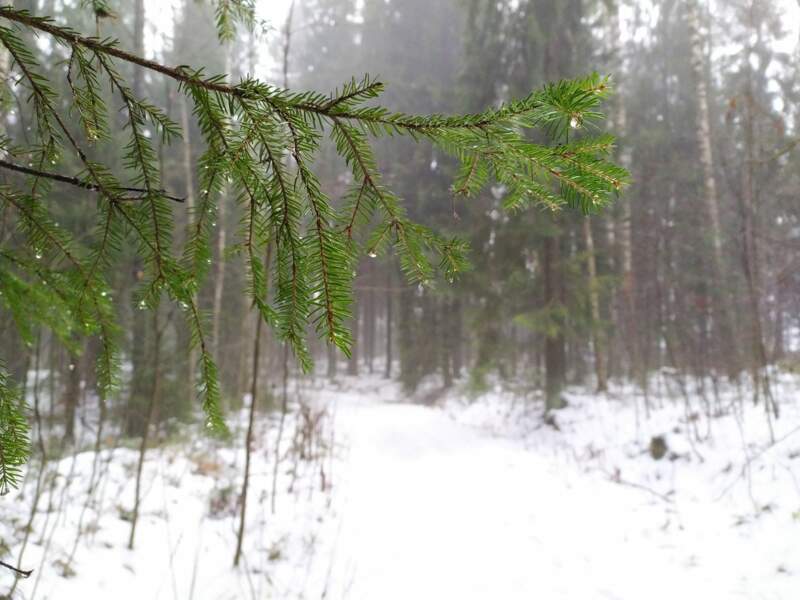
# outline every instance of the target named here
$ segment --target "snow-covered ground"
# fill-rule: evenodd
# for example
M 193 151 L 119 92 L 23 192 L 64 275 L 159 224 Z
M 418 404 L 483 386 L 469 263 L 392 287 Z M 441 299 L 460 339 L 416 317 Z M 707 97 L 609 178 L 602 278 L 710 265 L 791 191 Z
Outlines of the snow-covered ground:
M 679 598 L 795 600 L 800 592 L 800 380 L 786 376 L 777 379 L 776 392 L 783 414 L 774 424 L 774 446 L 762 406 L 736 402 L 731 388 L 707 403 L 719 416 L 706 420 L 701 395 L 687 384 L 688 405 L 676 380 L 666 376 L 651 391 L 646 408 L 642 393 L 622 386 L 603 396 L 570 390 L 568 407 L 549 424 L 542 421 L 540 404 L 498 389 L 470 402 L 459 390 L 447 393 L 434 408 L 408 403 L 399 388 L 378 378 L 342 379 L 338 385 L 305 383 L 292 394 L 306 403 L 309 417 L 324 413 L 317 428 L 300 428 L 294 418 L 287 421 L 273 514 L 271 503 L 277 422 L 274 416 L 259 418 L 243 565 L 237 571 L 231 567 L 236 539 L 236 507 L 244 451 L 219 448 L 199 435 L 190 443 L 153 448 L 144 470 L 144 506 L 133 552 L 127 549 L 136 454 L 127 448 L 104 452 L 98 464 L 99 484 L 86 502 L 93 457 L 90 451 L 61 461 L 51 497 L 45 495 L 36 521 L 21 565 L 37 571 L 17 586 L 14 597 L 46 599 L 259 599 L 400 600 L 571 599 L 672 600 Z M 22 499 L 4 498 L 0 537 L 11 549 L 3 559 L 15 562 L 35 480 L 31 476 Z M 290 451 L 298 431 L 315 430 L 304 461 Z M 664 436 L 668 455 L 656 462 L 647 451 L 653 436 Z M 0 594 L 11 578 L 0 572 Z

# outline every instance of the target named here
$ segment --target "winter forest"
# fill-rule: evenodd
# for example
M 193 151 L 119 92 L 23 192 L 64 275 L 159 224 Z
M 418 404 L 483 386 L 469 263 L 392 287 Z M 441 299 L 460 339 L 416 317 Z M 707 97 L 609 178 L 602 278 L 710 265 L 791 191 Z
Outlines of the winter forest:
M 0 599 L 315 600 L 624 600 L 694 598 L 792 600 L 800 597 L 800 0 L 3 0 L 0 4 Z

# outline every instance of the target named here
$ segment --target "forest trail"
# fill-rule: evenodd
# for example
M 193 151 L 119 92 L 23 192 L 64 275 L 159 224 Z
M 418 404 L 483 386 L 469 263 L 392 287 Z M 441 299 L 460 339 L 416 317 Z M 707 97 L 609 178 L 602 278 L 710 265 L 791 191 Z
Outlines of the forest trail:
M 715 437 L 702 446 L 704 461 L 694 460 L 675 431 L 682 408 L 668 404 L 648 422 L 649 431 L 673 431 L 670 447 L 684 459 L 654 461 L 646 454 L 647 433 L 636 436 L 631 415 L 615 400 L 590 394 L 571 397 L 571 407 L 558 414 L 561 432 L 543 426 L 532 412 L 526 435 L 491 435 L 527 418 L 522 412 L 510 419 L 507 407 L 495 397 L 468 403 L 457 397 L 440 409 L 395 401 L 404 397 L 399 387 L 374 377 L 341 385 L 327 383 L 298 393 L 310 408 L 326 410 L 325 445 L 333 440 L 333 454 L 311 462 L 281 463 L 276 513 L 270 511 L 275 441 L 275 415 L 260 420 L 253 462 L 244 567 L 232 570 L 243 448 L 220 448 L 199 437 L 191 454 L 176 444 L 152 449 L 144 470 L 143 512 L 135 551 L 126 550 L 135 451 L 121 448 L 108 451 L 101 462 L 109 467 L 100 491 L 81 520 L 94 455 L 89 451 L 61 461 L 57 481 L 72 481 L 65 511 L 40 513 L 36 533 L 48 526 L 54 537 L 45 561 L 38 534 L 29 546 L 24 565 L 37 570 L 34 577 L 21 583 L 16 597 L 49 600 L 68 598 L 135 600 L 489 600 L 667 600 L 705 598 L 732 600 L 796 600 L 800 570 L 796 531 L 800 523 L 795 455 L 800 449 L 789 436 L 800 424 L 800 414 L 788 407 L 777 434 L 788 441 L 753 460 L 751 491 L 729 459 L 740 432 L 733 418 L 715 421 Z M 80 522 L 85 530 L 67 578 L 63 565 L 74 545 Z M 615 484 L 608 475 L 618 468 L 628 485 Z M 14 530 L 0 522 L 0 537 L 9 540 Z M 324 464 L 326 492 L 321 494 L 320 466 Z M 13 523 L 25 522 L 21 504 Z M 291 426 L 284 437 L 284 449 L 292 442 Z
M 601 481 L 551 456 L 540 456 L 511 440 L 497 438 L 454 421 L 444 411 L 410 404 L 358 404 L 345 407 L 337 419 L 337 427 L 349 436 L 349 454 L 340 477 L 337 494 L 338 532 L 333 548 L 325 598 L 340 600 L 502 599 L 641 598 L 672 600 L 690 589 L 695 598 L 720 587 L 707 570 L 691 570 L 692 556 L 681 557 L 659 529 L 671 527 L 661 500 L 648 498 L 648 493 Z

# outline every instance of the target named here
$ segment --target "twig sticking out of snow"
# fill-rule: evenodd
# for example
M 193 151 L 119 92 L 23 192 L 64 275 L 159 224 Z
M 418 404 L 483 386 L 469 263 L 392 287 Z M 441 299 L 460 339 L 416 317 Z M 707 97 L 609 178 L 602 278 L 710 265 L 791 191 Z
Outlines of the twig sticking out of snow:
M 622 485 L 645 491 L 657 497 L 663 501 L 672 504 L 673 500 L 667 495 L 662 494 L 644 485 L 624 480 L 621 477 L 618 469 L 613 475 L 609 475 L 610 481 Z
M 728 494 L 738 481 L 742 479 L 747 475 L 752 464 L 759 459 L 765 454 L 796 434 L 800 431 L 800 425 L 779 438 L 774 440 L 768 445 L 759 450 L 757 453 L 747 458 L 745 462 L 742 466 L 739 473 L 723 491 L 718 496 L 714 501 L 718 501 Z
M 4 567 L 10 570 L 19 575 L 23 578 L 29 578 L 33 572 L 33 570 L 22 570 L 0 560 L 0 566 Z

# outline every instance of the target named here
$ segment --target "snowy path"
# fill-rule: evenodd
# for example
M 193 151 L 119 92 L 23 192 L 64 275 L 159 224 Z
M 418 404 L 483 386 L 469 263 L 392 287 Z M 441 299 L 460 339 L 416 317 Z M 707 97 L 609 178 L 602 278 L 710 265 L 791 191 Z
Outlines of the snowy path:
M 713 557 L 705 557 L 699 567 L 694 552 L 703 548 L 681 547 L 704 533 L 702 524 L 713 529 L 725 523 L 702 523 L 697 535 L 677 539 L 678 519 L 669 515 L 674 510 L 645 492 L 620 486 L 580 472 L 550 456 L 538 456 L 510 440 L 495 438 L 453 421 L 444 411 L 400 404 L 357 405 L 342 412 L 338 426 L 350 432 L 350 455 L 345 476 L 346 497 L 337 499 L 341 519 L 325 597 L 333 600 L 791 598 L 775 592 L 761 594 L 759 584 L 740 581 L 736 563 L 746 562 L 754 548 L 740 539 L 737 548 L 721 546 L 730 538 L 702 540 L 711 546 Z
M 682 409 L 666 409 L 649 420 L 650 433 L 632 429 L 633 412 L 622 403 L 587 396 L 559 415 L 562 432 L 541 428 L 519 441 L 467 425 L 464 420 L 486 427 L 501 404 L 457 404 L 451 411 L 386 401 L 401 396 L 398 387 L 367 380 L 306 390 L 306 399 L 329 410 L 335 424 L 336 460 L 325 459 L 326 481 L 334 483 L 329 493 L 320 493 L 319 463 L 301 463 L 296 487 L 290 492 L 294 466 L 288 461 L 281 465 L 277 513 L 270 511 L 275 432 L 260 420 L 251 484 L 244 569 L 231 569 L 238 514 L 236 503 L 244 452 L 212 447 L 206 439 L 151 450 L 145 470 L 143 507 L 135 551 L 125 549 L 130 524 L 124 517 L 132 499 L 135 451 L 116 448 L 101 490 L 84 519 L 81 514 L 93 458 L 91 451 L 63 461 L 59 481 L 71 482 L 64 513 L 40 512 L 24 563 L 38 570 L 35 577 L 21 583 L 14 597 L 47 600 L 66 598 L 133 600 L 543 600 L 798 600 L 800 594 L 800 439 L 791 438 L 753 463 L 751 486 L 737 476 L 740 432 L 732 419 L 715 421 L 715 436 L 703 445 L 704 460 L 653 461 L 640 450 L 653 432 L 671 432 L 671 448 L 679 448 Z M 0 541 L 10 538 L 27 516 L 27 504 L 16 502 L 14 515 L 0 522 Z M 624 478 L 670 495 L 671 503 L 643 490 L 614 483 L 602 472 L 620 468 Z M 787 409 L 778 436 L 788 435 L 800 425 L 800 411 Z M 64 577 L 64 561 L 76 549 L 72 576 Z M 508 432 L 517 421 L 499 420 L 494 429 Z M 53 543 L 42 544 L 44 528 L 52 532 Z M 79 546 L 74 546 L 79 522 L 84 530 Z M 211 499 L 224 500 L 213 512 Z

